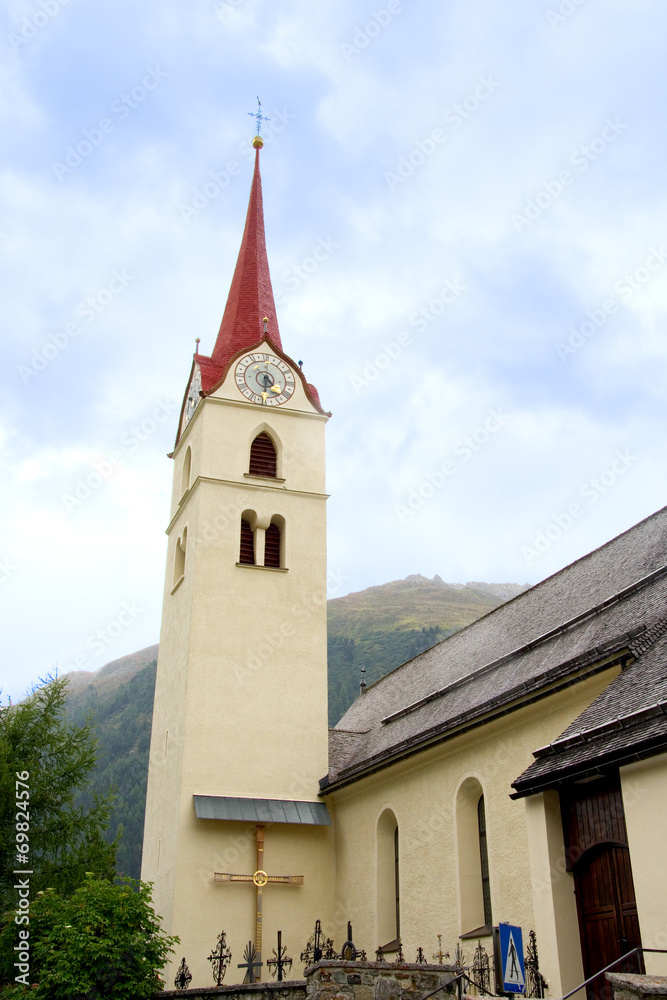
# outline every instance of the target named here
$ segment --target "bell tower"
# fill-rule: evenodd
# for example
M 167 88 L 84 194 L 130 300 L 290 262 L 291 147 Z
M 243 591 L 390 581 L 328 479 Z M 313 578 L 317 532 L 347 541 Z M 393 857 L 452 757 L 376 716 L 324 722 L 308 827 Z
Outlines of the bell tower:
M 166 983 L 168 989 L 182 955 L 193 973 L 193 986 L 213 985 L 208 956 L 222 930 L 233 953 L 226 984 L 244 978 L 237 968 L 249 946 L 251 967 L 246 976 L 267 980 L 266 962 L 280 929 L 291 954 L 299 955 L 315 921 L 333 909 L 333 833 L 325 804 L 318 797 L 318 779 L 327 772 L 326 568 L 324 430 L 327 419 L 316 390 L 282 347 L 266 253 L 259 157 L 262 140 L 257 135 L 253 181 L 242 242 L 219 332 L 211 356 L 195 353 L 177 430 L 163 609 L 150 756 L 141 879 L 154 882 L 154 903 L 166 931 L 181 938 Z

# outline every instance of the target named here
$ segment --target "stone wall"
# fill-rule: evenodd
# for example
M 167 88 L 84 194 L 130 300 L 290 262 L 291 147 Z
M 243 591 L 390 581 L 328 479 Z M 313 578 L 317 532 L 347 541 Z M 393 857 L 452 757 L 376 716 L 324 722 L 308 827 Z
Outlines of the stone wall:
M 613 989 L 614 1000 L 664 1000 L 667 995 L 667 977 L 625 973 L 607 973 L 606 977 Z
M 162 1000 L 167 997 L 180 998 L 184 1000 L 197 1000 L 217 996 L 224 997 L 224 1000 L 306 1000 L 306 980 L 261 983 L 251 984 L 238 984 L 226 986 L 205 988 L 193 988 L 182 991 L 178 990 L 166 990 L 155 995 L 155 1000 Z
M 319 962 L 305 970 L 308 1000 L 399 1000 L 403 996 L 418 994 L 420 998 L 444 985 L 449 984 L 454 977 L 453 967 L 445 965 L 401 964 L 378 962 L 353 962 L 333 960 Z
M 229 1000 L 399 1000 L 403 997 L 420 1000 L 427 994 L 449 984 L 455 976 L 453 966 L 420 964 L 323 960 L 307 968 L 303 980 L 189 989 L 185 991 L 167 990 L 157 995 L 155 1000 L 171 997 L 189 1000 L 219 996 Z M 447 993 L 443 988 L 437 998 Z

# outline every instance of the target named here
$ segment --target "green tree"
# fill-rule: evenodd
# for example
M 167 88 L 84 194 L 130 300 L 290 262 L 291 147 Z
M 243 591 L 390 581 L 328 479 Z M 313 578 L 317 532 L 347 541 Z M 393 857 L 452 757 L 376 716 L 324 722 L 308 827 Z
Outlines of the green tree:
M 97 761 L 97 742 L 90 724 L 71 725 L 65 718 L 66 677 L 49 680 L 18 705 L 0 709 L 0 914 L 5 931 L 0 936 L 0 980 L 13 979 L 12 952 L 18 930 L 13 918 L 17 902 L 15 870 L 30 871 L 30 898 L 49 887 L 67 897 L 83 882 L 87 871 L 112 881 L 115 873 L 116 841 L 109 845 L 103 837 L 112 811 L 112 795 L 97 796 L 88 807 L 75 804 L 75 793 L 85 784 Z M 17 785 L 19 774 L 23 780 Z
M 79 888 L 68 899 L 50 889 L 38 896 L 31 909 L 31 966 L 28 981 L 37 988 L 15 986 L 6 988 L 2 996 L 8 998 L 30 997 L 36 1000 L 137 1000 L 151 997 L 165 986 L 158 974 L 178 940 L 163 933 L 151 905 L 151 885 L 127 878 L 115 885 L 89 874 Z
M 30 982 L 38 984 L 36 989 L 16 987 L 7 991 L 7 997 L 31 996 L 35 1000 L 137 1000 L 150 997 L 165 986 L 158 974 L 178 940 L 163 933 L 151 904 L 151 886 L 135 879 L 123 879 L 117 886 L 89 874 L 73 895 L 67 899 L 50 889 L 41 894 L 32 906 L 31 923 L 35 934 Z

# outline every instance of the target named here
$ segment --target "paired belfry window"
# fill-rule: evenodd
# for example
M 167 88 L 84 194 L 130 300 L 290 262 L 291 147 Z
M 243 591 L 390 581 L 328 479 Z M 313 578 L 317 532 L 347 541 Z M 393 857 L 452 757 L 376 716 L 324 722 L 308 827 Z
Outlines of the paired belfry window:
M 264 557 L 258 559 L 257 531 L 262 529 L 252 527 L 255 520 L 254 512 L 245 512 L 241 520 L 240 543 L 239 563 L 243 565 L 261 565 L 272 568 L 282 568 L 284 560 L 283 556 L 284 518 L 279 515 L 275 515 L 264 532 Z M 261 553 L 261 543 L 259 547 Z
M 250 451 L 249 470 L 249 474 L 266 477 L 277 478 L 277 455 L 275 446 L 271 438 L 266 432 L 262 432 L 253 440 Z

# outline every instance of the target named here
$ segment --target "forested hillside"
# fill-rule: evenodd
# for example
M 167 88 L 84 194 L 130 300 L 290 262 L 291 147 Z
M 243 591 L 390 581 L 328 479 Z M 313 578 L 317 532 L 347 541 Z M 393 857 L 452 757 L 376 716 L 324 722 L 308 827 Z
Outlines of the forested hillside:
M 139 877 L 140 870 L 147 774 L 156 669 L 156 658 L 147 665 L 138 665 L 138 672 L 118 684 L 110 684 L 107 674 L 99 692 L 93 681 L 84 690 L 71 692 L 68 698 L 68 717 L 75 722 L 81 722 L 89 714 L 94 718 L 101 752 L 93 783 L 80 799 L 81 804 L 89 805 L 96 791 L 102 793 L 112 786 L 116 794 L 112 824 L 109 830 L 109 839 L 113 839 L 122 827 L 122 832 L 117 853 L 117 868 L 119 873 Z M 129 657 L 117 662 L 123 664 Z
M 513 584 L 487 584 L 447 585 L 437 576 L 431 580 L 418 575 L 328 601 L 329 719 L 333 726 L 357 697 L 363 667 L 369 685 L 391 670 L 526 588 Z M 116 793 L 114 815 L 108 838 L 112 839 L 122 827 L 118 856 L 118 873 L 139 877 L 148 761 L 158 646 L 154 645 L 108 664 L 96 673 L 71 673 L 68 697 L 68 717 L 77 722 L 91 714 L 95 722 L 100 748 L 100 759 L 93 780 L 82 801 L 89 802 L 96 792 L 105 792 L 112 784 Z

